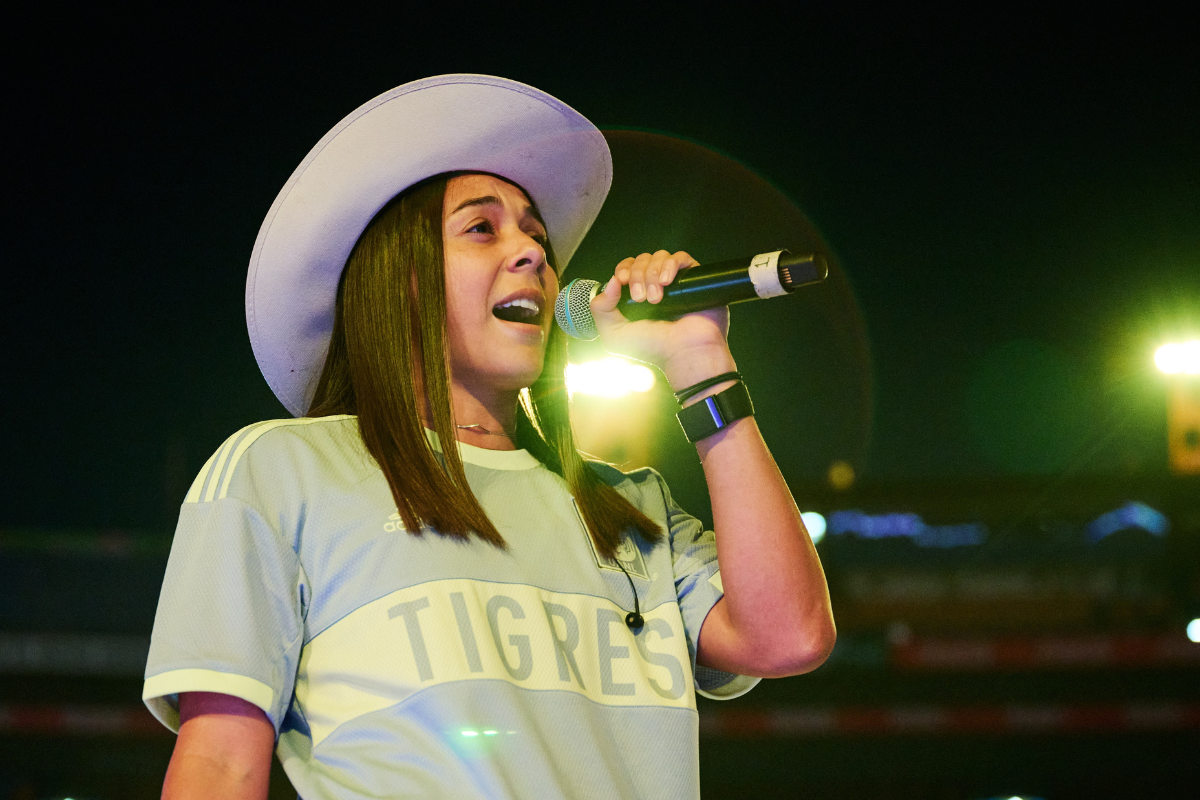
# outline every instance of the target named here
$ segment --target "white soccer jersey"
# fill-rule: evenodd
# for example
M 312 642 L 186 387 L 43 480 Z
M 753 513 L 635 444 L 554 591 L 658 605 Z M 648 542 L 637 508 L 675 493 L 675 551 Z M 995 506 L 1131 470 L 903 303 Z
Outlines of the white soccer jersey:
M 603 478 L 670 534 L 656 547 L 627 541 L 618 554 L 636 585 L 646 623 L 636 636 L 623 621 L 635 601 L 625 574 L 598 557 L 564 482 L 525 451 L 501 452 L 460 445 L 469 485 L 509 547 L 405 532 L 383 475 L 361 442 L 354 416 L 264 422 L 244 429 L 227 440 L 198 475 L 182 507 L 156 617 L 144 688 L 144 701 L 166 726 L 178 730 L 177 693 L 204 690 L 238 696 L 264 709 L 279 734 L 277 750 L 289 777 L 304 800 L 418 797 L 477 798 L 698 798 L 698 725 L 694 689 L 726 699 L 748 691 L 758 680 L 695 667 L 696 643 L 703 621 L 722 593 L 713 535 L 674 504 L 660 476 L 649 468 L 626 474 L 595 464 Z

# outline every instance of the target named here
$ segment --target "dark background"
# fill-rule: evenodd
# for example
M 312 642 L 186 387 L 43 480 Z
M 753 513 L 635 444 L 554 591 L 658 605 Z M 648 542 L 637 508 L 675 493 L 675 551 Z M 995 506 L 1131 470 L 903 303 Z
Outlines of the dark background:
M 318 138 L 361 103 L 403 82 L 448 71 L 497 74 L 532 84 L 566 101 L 603 128 L 678 139 L 679 170 L 692 158 L 763 192 L 807 219 L 837 262 L 834 282 L 791 306 L 735 308 L 733 340 L 773 444 L 803 504 L 832 508 L 823 476 L 834 459 L 853 464 L 864 503 L 936 514 L 951 487 L 968 485 L 982 508 L 998 505 L 988 486 L 1016 487 L 1022 507 L 1053 515 L 1055 496 L 1099 484 L 1095 514 L 1144 490 L 1167 498 L 1175 520 L 1196 514 L 1195 483 L 1176 484 L 1167 470 L 1165 383 L 1151 362 L 1158 343 L 1200 333 L 1200 71 L 1195 27 L 1176 14 L 1139 5 L 1117 16 L 1094 7 L 1061 17 L 991 9 L 879 12 L 733 7 L 720 11 L 444 5 L 434 8 L 182 11 L 48 10 L 9 17 L 3 36 L 6 160 L 0 256 L 0 401 L 8 427 L 0 442 L 0 531 L 31 531 L 3 565 L 11 594 L 2 629 L 148 631 L 159 565 L 119 581 L 131 592 L 97 604 L 99 620 L 75 625 L 37 617 L 27 596 L 44 548 L 37 532 L 71 529 L 140 554 L 94 531 L 168 533 L 192 475 L 225 437 L 248 422 L 287 415 L 262 382 L 248 345 L 243 314 L 245 268 L 258 226 L 279 188 Z M 1048 738 L 985 742 L 818 743 L 807 762 L 827 796 L 869 796 L 845 787 L 862 784 L 889 796 L 978 797 L 1024 762 L 1051 787 L 1062 763 L 1086 774 L 1091 744 Z M 1198 744 L 1192 732 L 1094 740 L 1123 779 L 1163 781 Z M 45 681 L 25 675 L 16 693 L 49 702 L 134 697 L 138 684 Z M 617 225 L 628 204 L 598 221 L 595 235 L 632 253 L 668 245 L 669 235 Z M 748 751 L 709 746 L 705 786 L 732 793 Z M 690 247 L 701 260 L 741 254 L 739 230 L 710 234 L 730 208 L 719 204 L 703 217 L 711 238 Z M 891 687 L 895 678 L 854 674 L 781 694 L 845 696 L 863 682 Z M 109 748 L 93 740 L 9 738 L 39 752 Z M 766 796 L 792 796 L 803 780 L 784 771 L 759 787 Z M 1060 675 L 1012 692 L 1049 696 L 1075 679 Z M 1101 699 L 1145 679 L 1107 677 L 1088 695 Z M 671 192 L 664 178 L 660 202 L 698 206 L 708 193 Z M 1192 613 L 1189 600 L 1175 601 L 1153 624 L 1174 625 Z M 700 496 L 695 469 L 678 467 L 678 495 Z M 960 687 L 961 697 L 999 697 L 990 679 Z M 113 591 L 121 571 L 104 568 L 88 596 Z M 1195 685 L 1195 671 L 1154 677 L 1155 686 Z M 897 684 L 891 698 L 932 698 L 938 691 Z M 587 244 L 571 269 L 599 273 L 612 264 L 586 262 Z M 985 752 L 992 783 L 967 777 Z M 774 319 L 812 337 L 775 336 Z M 879 780 L 854 781 L 872 762 L 881 765 Z M 959 767 L 919 766 L 942 752 Z M 1195 547 L 1179 545 L 1185 564 L 1194 566 Z M 143 756 L 152 786 L 158 756 Z
M 244 332 L 244 266 L 266 208 L 309 148 L 340 118 L 381 91 L 418 77 L 452 71 L 486 72 L 528 82 L 566 100 L 602 127 L 638 127 L 686 137 L 741 162 L 793 200 L 825 235 L 860 301 L 874 369 L 874 425 L 859 470 L 865 478 L 1165 471 L 1164 400 L 1151 360 L 1156 344 L 1200 325 L 1193 314 L 1200 292 L 1200 70 L 1187 23 L 1165 14 L 1055 19 L 1020 15 L 749 13 L 502 10 L 475 7 L 418 12 L 128 14 L 63 11 L 9 26 L 5 94 L 8 137 L 4 223 L 3 401 L 13 425 L 4 441 L 0 514 L 7 525 L 169 526 L 180 490 L 224 437 L 249 421 L 285 415 L 257 373 Z M 996 436 L 1030 440 L 1030 447 L 1006 447 Z

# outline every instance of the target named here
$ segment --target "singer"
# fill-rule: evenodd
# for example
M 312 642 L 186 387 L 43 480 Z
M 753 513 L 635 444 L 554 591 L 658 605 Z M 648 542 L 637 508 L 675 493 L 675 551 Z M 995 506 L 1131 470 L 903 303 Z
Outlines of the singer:
M 676 275 L 696 262 L 687 254 L 659 252 L 625 259 L 590 305 L 605 348 L 657 365 L 680 397 L 685 434 L 696 443 L 712 500 L 715 533 L 678 508 L 659 474 L 647 468 L 629 473 L 582 457 L 574 446 L 564 382 L 566 340 L 551 318 L 562 272 L 598 213 L 612 176 L 607 145 L 592 123 L 551 96 L 511 80 L 451 74 L 405 84 L 360 107 L 320 140 L 285 185 L 265 219 L 252 254 L 246 294 L 250 340 L 266 381 L 295 418 L 254 424 L 231 436 L 204 465 L 184 500 L 156 616 L 143 696 L 152 713 L 179 735 L 164 783 L 164 798 L 266 798 L 272 751 L 303 798 L 695 798 L 699 796 L 697 692 L 723 700 L 748 692 L 760 679 L 810 672 L 829 656 L 835 636 L 824 574 L 790 493 L 761 437 L 727 342 L 728 308 L 691 313 L 673 321 L 628 321 L 617 308 L 624 286 L 635 300 L 656 303 Z

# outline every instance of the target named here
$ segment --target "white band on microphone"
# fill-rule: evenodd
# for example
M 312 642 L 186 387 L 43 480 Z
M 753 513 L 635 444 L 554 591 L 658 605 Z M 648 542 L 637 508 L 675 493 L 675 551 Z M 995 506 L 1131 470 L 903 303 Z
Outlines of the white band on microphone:
M 779 280 L 778 267 L 779 256 L 785 251 L 781 250 L 774 252 L 756 255 L 753 259 L 749 268 L 749 276 L 754 286 L 757 296 L 764 299 L 784 295 L 788 293 Z

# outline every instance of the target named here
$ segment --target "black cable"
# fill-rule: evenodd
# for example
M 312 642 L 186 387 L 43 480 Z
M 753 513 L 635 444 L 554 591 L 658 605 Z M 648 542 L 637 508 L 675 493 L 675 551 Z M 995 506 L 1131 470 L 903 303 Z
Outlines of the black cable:
M 627 579 L 633 592 L 635 603 L 635 610 L 627 614 L 625 618 L 625 622 L 630 629 L 635 631 L 641 629 L 644 625 L 644 619 L 640 612 L 640 604 L 637 591 L 631 577 L 619 559 L 614 557 L 613 559 Z

